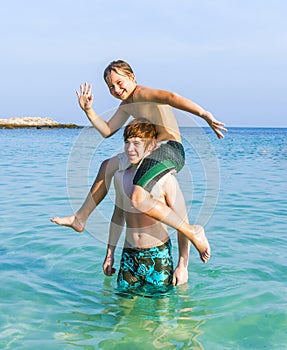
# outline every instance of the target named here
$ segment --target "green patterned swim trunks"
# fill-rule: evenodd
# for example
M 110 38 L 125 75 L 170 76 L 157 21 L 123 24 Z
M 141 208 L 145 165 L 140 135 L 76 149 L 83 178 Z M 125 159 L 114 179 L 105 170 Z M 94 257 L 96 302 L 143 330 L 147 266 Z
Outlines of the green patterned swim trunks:
M 134 185 L 138 185 L 142 187 L 147 191 L 150 192 L 159 179 L 163 177 L 166 174 L 173 170 L 179 172 L 183 168 L 185 161 L 185 154 L 184 149 L 181 143 L 173 140 L 168 141 L 163 143 L 151 153 L 151 154 L 144 158 L 136 172 L 133 182 Z

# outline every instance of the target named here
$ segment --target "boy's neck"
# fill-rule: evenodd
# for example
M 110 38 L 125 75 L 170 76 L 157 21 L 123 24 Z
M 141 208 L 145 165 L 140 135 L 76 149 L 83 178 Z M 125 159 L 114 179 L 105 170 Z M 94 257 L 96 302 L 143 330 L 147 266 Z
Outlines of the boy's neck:
M 126 101 L 128 103 L 133 103 L 134 101 L 134 94 L 137 87 L 137 86 L 136 84 L 133 90 L 129 96 Z

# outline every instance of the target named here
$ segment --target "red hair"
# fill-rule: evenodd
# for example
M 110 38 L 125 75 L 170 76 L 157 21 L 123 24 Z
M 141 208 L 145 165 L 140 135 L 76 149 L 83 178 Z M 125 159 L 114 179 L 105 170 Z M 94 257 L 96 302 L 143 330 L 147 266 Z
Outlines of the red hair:
M 123 137 L 124 135 L 124 141 L 126 141 L 131 138 L 135 138 L 137 137 L 145 140 L 147 148 L 155 139 L 156 141 L 157 134 L 156 130 L 155 125 L 148 121 L 147 119 L 142 118 L 140 119 L 136 119 L 131 122 L 125 127 Z

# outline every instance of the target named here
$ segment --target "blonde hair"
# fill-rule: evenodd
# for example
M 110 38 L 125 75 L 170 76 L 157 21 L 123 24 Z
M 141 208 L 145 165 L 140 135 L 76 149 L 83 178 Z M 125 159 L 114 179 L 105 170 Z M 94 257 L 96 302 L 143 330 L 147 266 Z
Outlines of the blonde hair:
M 117 61 L 113 61 L 105 68 L 103 76 L 106 83 L 108 83 L 107 79 L 112 71 L 116 72 L 118 74 L 132 78 L 133 76 L 134 78 L 134 73 L 130 65 L 126 62 L 122 60 L 115 60 Z

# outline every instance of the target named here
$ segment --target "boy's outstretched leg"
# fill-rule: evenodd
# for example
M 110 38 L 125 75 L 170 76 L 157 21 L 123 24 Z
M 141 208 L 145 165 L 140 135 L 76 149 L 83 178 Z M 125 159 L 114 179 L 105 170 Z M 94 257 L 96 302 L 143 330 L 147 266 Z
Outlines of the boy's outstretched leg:
M 93 197 L 92 191 L 90 191 L 87 196 L 84 203 L 78 211 L 70 216 L 62 217 L 55 217 L 51 218 L 51 222 L 53 222 L 59 225 L 69 227 L 73 229 L 78 232 L 83 232 L 85 228 L 86 222 L 89 216 L 96 207 L 97 206 L 96 202 Z M 104 183 L 100 183 L 95 180 L 93 186 L 99 190 L 95 194 L 96 200 L 98 200 L 98 204 L 104 198 L 106 194 L 105 187 Z
M 71 216 L 63 217 L 57 217 L 51 218 L 51 222 L 55 223 L 62 226 L 66 226 L 71 228 L 78 232 L 84 231 L 86 223 L 90 215 L 100 202 L 103 200 L 107 193 L 110 186 L 111 180 L 115 172 L 119 166 L 119 160 L 117 156 L 110 159 L 104 161 L 101 165 L 99 171 L 91 189 L 86 198 L 83 204 L 79 210 Z
M 132 196 L 132 202 L 134 207 L 138 210 L 148 215 L 181 232 L 188 238 L 198 251 L 200 255 L 201 260 L 205 263 L 209 260 L 211 253 L 209 243 L 205 235 L 204 228 L 199 225 L 189 225 L 188 222 L 182 220 L 182 218 L 166 205 L 159 201 L 154 199 L 150 193 L 144 190 L 141 186 L 135 185 L 134 190 Z

